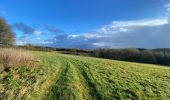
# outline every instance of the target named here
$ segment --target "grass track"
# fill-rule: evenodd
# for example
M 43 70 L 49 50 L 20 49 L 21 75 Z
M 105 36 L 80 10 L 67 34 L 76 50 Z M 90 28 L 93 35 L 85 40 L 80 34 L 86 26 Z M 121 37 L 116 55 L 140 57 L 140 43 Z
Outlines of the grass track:
M 65 66 L 65 68 L 63 68 L 63 70 L 61 74 L 59 79 L 56 82 L 54 86 L 52 86 L 51 90 L 47 96 L 47 99 L 63 99 L 61 100 L 70 99 L 78 99 L 83 98 L 83 95 L 81 89 L 82 86 L 74 66 L 71 63 L 67 62 Z
M 32 52 L 38 57 L 40 61 L 39 63 L 39 67 L 35 68 L 31 68 L 22 66 L 13 68 L 11 72 L 7 74 L 8 73 L 0 73 L 0 99 L 9 100 L 14 99 L 21 100 L 38 100 L 42 99 L 49 100 L 108 100 L 117 99 L 121 100 L 128 99 L 166 99 L 170 98 L 170 68 L 162 66 L 143 64 L 134 63 L 119 61 L 110 60 L 85 57 L 66 55 L 57 54 L 53 53 L 37 52 Z
M 97 89 L 96 84 L 95 86 L 95 81 L 91 74 L 90 69 L 89 71 L 89 66 L 85 63 L 81 62 L 83 61 L 76 60 L 72 60 L 72 64 L 73 63 L 78 67 L 76 67 L 83 77 L 83 81 L 84 80 L 86 84 L 86 88 L 87 88 L 91 91 L 89 91 L 92 97 L 92 98 L 97 100 L 102 99 L 102 97 L 98 90 Z

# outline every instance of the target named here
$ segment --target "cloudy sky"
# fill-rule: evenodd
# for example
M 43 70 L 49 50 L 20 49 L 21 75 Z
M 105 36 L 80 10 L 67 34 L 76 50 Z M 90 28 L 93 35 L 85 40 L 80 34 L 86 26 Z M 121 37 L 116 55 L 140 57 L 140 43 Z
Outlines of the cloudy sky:
M 0 0 L 0 16 L 4 17 L 8 22 L 11 26 L 16 34 L 16 45 L 22 45 L 30 43 L 36 45 L 56 47 L 75 48 L 91 49 L 98 48 L 164 48 L 170 47 L 170 20 L 170 0 Z

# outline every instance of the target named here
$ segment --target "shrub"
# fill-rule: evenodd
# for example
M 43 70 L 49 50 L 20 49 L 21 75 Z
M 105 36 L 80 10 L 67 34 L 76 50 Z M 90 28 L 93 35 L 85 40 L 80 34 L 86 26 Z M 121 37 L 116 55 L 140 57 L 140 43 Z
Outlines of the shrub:
M 6 48 L 0 48 L 0 64 L 4 65 L 3 66 L 2 69 L 6 71 L 9 71 L 11 67 L 18 66 L 22 66 L 20 65 L 25 66 L 33 66 L 35 61 L 35 59 L 33 55 L 28 51 L 20 49 Z

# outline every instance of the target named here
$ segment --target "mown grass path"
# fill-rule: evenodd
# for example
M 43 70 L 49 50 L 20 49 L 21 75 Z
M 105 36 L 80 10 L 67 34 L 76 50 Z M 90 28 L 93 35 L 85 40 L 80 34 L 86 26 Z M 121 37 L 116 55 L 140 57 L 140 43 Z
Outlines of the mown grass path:
M 97 100 L 102 99 L 102 97 L 100 93 L 99 92 L 96 87 L 94 78 L 93 78 L 91 73 L 89 69 L 89 66 L 85 63 L 81 61 L 77 60 L 74 59 L 73 61 L 73 58 L 71 62 L 74 63 L 78 71 L 78 74 L 79 72 L 81 77 L 82 75 L 82 81 L 84 81 L 85 85 L 86 83 L 85 88 L 87 88 L 89 91 L 90 96 L 91 94 L 91 98 L 94 98 L 92 99 Z
M 51 88 L 50 92 L 47 95 L 47 99 L 61 99 L 63 100 L 68 99 L 66 100 L 71 99 L 85 99 L 90 96 L 82 96 L 86 93 L 84 93 L 85 90 L 83 85 L 81 81 L 77 71 L 75 67 L 72 63 L 68 62 L 66 62 L 61 73 L 59 78 L 56 82 Z
M 52 86 L 50 91 L 48 95 L 47 93 L 47 99 L 55 99 L 60 100 L 58 99 L 67 100 L 65 99 L 70 100 L 68 99 L 75 100 L 86 100 L 97 99 L 100 97 L 96 96 L 97 91 L 93 91 L 95 90 L 94 85 L 88 77 L 86 72 L 82 70 L 80 70 L 80 66 L 72 60 L 70 59 L 65 58 L 65 62 L 67 62 L 63 67 L 63 71 L 61 72 L 60 77 L 53 86 Z

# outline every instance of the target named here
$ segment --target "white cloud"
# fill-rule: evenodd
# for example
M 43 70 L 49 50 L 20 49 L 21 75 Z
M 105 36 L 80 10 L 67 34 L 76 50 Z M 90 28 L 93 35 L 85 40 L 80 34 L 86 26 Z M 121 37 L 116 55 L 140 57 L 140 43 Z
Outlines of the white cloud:
M 128 21 L 113 21 L 112 23 L 112 27 L 114 28 L 117 27 L 115 28 L 120 27 L 125 27 L 140 26 L 156 26 L 165 24 L 169 23 L 167 21 L 167 19 L 163 18 L 159 18 L 157 19 L 144 20 L 140 20 Z
M 169 18 L 170 14 L 170 3 L 166 3 L 168 4 L 165 4 L 165 8 L 167 9 L 166 16 L 168 16 Z
M 49 44 L 52 42 L 48 41 L 45 41 L 44 37 L 41 35 L 42 36 L 38 36 L 32 35 L 33 36 L 27 35 L 23 35 L 25 36 L 18 37 L 16 40 L 17 45 L 22 45 L 29 44 L 40 45 Z
M 39 31 L 34 31 L 33 33 L 37 35 L 40 35 L 44 33 L 40 31 Z
M 98 34 L 84 33 L 86 34 L 82 35 L 83 37 L 89 39 L 103 37 Z
M 118 47 L 152 47 L 150 48 L 165 46 L 163 47 L 167 47 L 164 42 L 166 42 L 170 39 L 167 36 L 167 35 L 170 30 L 170 29 L 166 28 L 167 27 L 169 26 L 168 19 L 164 18 L 163 20 L 162 18 L 160 19 L 143 20 L 127 21 L 115 21 L 110 25 L 105 26 L 99 33 L 101 34 L 103 33 L 103 38 L 100 39 L 99 44 L 102 40 L 102 42 L 107 42 L 107 45 L 111 47 L 109 48 Z M 165 39 L 164 41 L 160 41 L 161 39 Z M 106 30 L 102 31 L 104 29 Z M 99 34 L 98 33 L 94 33 L 97 34 Z M 104 38 L 105 37 L 107 37 L 107 38 Z M 94 34 L 93 32 L 92 34 Z M 156 44 L 157 43 L 159 44 Z
M 99 47 L 107 47 L 107 44 L 109 44 L 104 42 L 101 42 L 97 43 L 93 43 L 92 45 Z
M 170 7 L 170 3 L 168 3 L 164 5 L 167 9 L 168 8 Z
M 169 45 L 170 41 L 169 36 L 170 38 L 170 24 L 168 20 L 170 19 L 166 18 L 158 18 L 156 19 L 141 20 L 123 21 L 114 21 L 109 25 L 102 27 L 96 31 L 95 32 L 87 33 L 77 35 L 71 34 L 73 35 L 58 35 L 47 41 L 50 41 L 52 46 L 56 47 L 68 47 L 87 48 L 132 48 L 130 47 L 151 48 L 170 47 Z
M 98 29 L 94 32 L 84 33 L 78 35 L 76 34 L 70 34 L 72 35 L 64 34 L 59 34 L 46 40 L 44 43 L 49 43 L 48 46 L 59 47 L 68 47 L 87 48 L 129 48 L 133 47 L 138 48 L 157 48 L 170 47 L 169 42 L 170 44 L 170 38 L 169 40 L 170 34 L 170 23 L 169 19 L 170 15 L 170 4 L 167 4 L 166 7 L 167 11 L 165 12 L 168 13 L 168 14 L 160 18 L 150 19 L 135 20 L 123 21 L 114 21 L 110 24 L 102 27 Z M 37 34 L 41 34 L 41 32 L 37 32 Z
M 97 47 L 117 48 L 135 47 L 152 48 L 165 47 L 169 47 L 170 39 L 169 41 L 170 33 L 170 24 L 168 20 L 170 20 L 167 18 L 160 18 L 156 19 L 141 20 L 123 21 L 113 21 L 112 24 L 102 27 L 95 32 L 90 33 L 86 33 L 75 37 L 78 41 L 79 39 L 79 37 L 83 37 L 83 39 L 88 39 L 88 40 L 88 44 L 86 45 Z M 85 42 L 87 42 L 87 41 L 82 41 L 82 43 Z
M 97 33 L 101 33 L 102 35 L 105 34 L 116 34 L 122 32 L 127 32 L 131 31 L 136 28 L 139 27 L 150 27 L 163 25 L 168 24 L 168 19 L 166 18 L 159 18 L 157 19 L 141 20 L 124 21 L 113 21 L 112 24 L 108 25 L 105 26 L 97 30 Z

